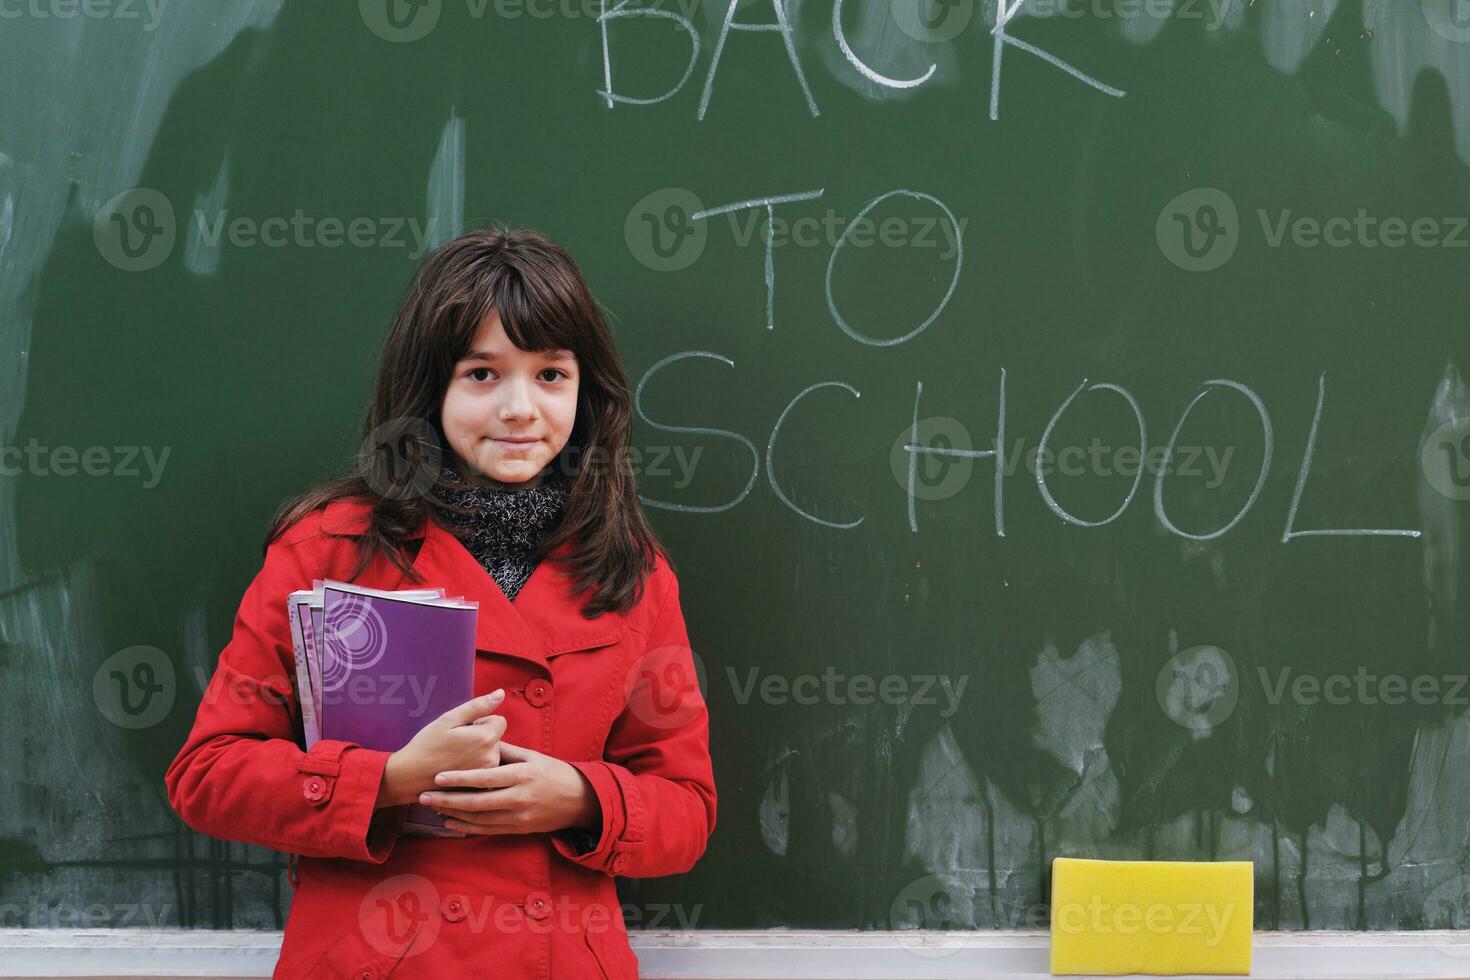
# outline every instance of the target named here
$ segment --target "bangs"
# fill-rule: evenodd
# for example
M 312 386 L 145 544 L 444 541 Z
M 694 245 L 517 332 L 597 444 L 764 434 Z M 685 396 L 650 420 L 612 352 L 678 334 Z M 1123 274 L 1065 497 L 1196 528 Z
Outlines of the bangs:
M 497 313 L 509 341 L 524 352 L 569 349 L 582 360 L 583 340 L 593 325 L 580 322 L 580 307 L 566 291 L 560 277 L 537 275 L 548 270 L 524 269 L 508 263 L 495 268 L 489 275 L 478 277 L 460 308 L 461 312 L 455 327 L 455 362 L 466 354 L 486 317 L 492 312 Z

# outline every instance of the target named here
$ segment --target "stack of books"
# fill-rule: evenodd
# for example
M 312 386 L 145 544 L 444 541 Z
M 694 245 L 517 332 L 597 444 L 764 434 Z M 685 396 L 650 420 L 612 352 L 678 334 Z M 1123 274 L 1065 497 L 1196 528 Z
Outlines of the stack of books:
M 298 696 L 307 750 L 319 739 L 334 739 L 389 752 L 403 748 L 423 726 L 472 697 L 478 603 L 445 595 L 442 589 L 385 591 L 329 580 L 314 580 L 313 589 L 290 593 L 287 606 L 295 658 Z M 444 820 L 428 808 L 413 803 L 410 807 L 404 830 L 437 836 L 465 836 L 444 826 Z

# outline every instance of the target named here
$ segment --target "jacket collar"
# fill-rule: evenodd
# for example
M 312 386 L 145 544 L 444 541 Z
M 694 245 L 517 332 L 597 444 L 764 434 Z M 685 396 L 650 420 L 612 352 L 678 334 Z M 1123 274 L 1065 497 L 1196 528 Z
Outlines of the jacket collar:
M 452 532 L 429 520 L 410 539 L 424 538 L 412 567 L 425 578 L 420 586 L 443 586 L 451 596 L 462 594 L 466 600 L 479 602 L 475 643 L 478 649 L 518 657 L 547 668 L 551 657 L 578 650 L 591 649 L 617 642 L 624 632 L 625 616 L 611 610 L 589 620 L 581 616 L 582 596 L 573 594 L 571 576 L 559 564 L 572 550 L 571 542 L 563 543 L 536 566 L 513 602 Z M 335 535 L 361 535 L 366 529 L 371 510 L 365 503 L 341 500 L 329 504 L 323 517 L 323 529 Z M 392 588 L 415 587 L 401 573 Z
M 371 507 L 363 500 L 351 498 L 339 498 L 329 502 L 323 513 L 321 528 L 329 533 L 340 535 L 360 536 L 365 533 L 371 518 Z M 425 536 L 426 526 L 422 526 L 408 536 L 408 540 L 416 540 Z

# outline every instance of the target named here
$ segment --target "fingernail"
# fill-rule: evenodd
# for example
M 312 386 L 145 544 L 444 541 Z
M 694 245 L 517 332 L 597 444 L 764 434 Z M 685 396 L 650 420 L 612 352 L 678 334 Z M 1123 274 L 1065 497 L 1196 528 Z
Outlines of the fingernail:
M 428 805 L 431 801 L 431 797 L 428 793 L 424 793 L 420 795 L 419 801 L 421 804 Z
M 436 775 L 435 780 L 436 783 L 441 785 L 447 783 L 447 778 L 443 773 Z
M 503 689 L 498 689 L 490 693 L 489 698 L 493 701 L 497 701 L 503 698 L 504 694 Z

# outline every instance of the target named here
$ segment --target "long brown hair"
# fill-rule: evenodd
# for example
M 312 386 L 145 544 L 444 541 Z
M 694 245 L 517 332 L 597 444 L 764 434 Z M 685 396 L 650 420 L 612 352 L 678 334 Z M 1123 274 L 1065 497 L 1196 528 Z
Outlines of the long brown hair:
M 266 547 L 306 514 L 339 498 L 359 498 L 371 504 L 371 521 L 358 543 L 357 575 L 381 552 L 413 581 L 420 581 L 404 546 L 428 520 L 447 528 L 438 491 L 448 487 L 442 465 L 459 465 L 441 429 L 440 410 L 455 364 L 465 355 L 485 316 L 497 311 L 509 340 L 524 351 L 571 349 L 580 368 L 576 416 L 569 442 L 552 462 L 572 479 L 561 524 L 537 547 L 538 560 L 568 541 L 575 542 L 564 563 L 576 591 L 596 589 L 581 611 L 587 619 L 612 609 L 624 614 L 641 599 L 644 582 L 660 554 L 669 559 L 640 509 L 628 453 L 632 416 L 629 389 L 603 316 L 574 260 L 561 246 L 534 230 L 494 226 L 469 232 L 438 247 L 421 263 L 394 318 L 380 355 L 373 395 L 363 421 L 364 438 L 354 471 L 284 502 L 266 535 Z

